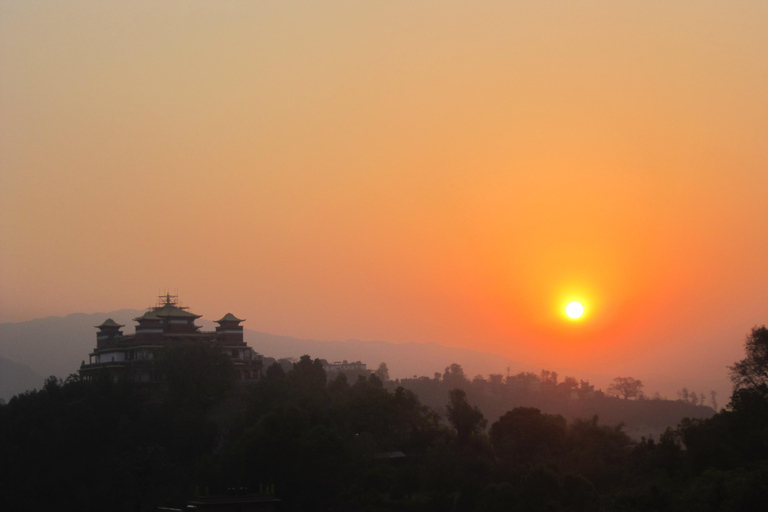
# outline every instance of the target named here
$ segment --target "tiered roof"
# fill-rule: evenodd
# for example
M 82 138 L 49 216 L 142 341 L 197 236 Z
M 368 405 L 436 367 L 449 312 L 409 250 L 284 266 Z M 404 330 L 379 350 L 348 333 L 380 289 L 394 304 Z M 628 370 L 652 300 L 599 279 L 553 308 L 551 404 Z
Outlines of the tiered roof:
M 100 329 L 107 328 L 115 328 L 113 327 L 121 328 L 125 326 L 121 324 L 119 324 L 109 317 L 108 319 L 104 321 L 101 325 L 95 326 L 95 327 Z
M 164 296 L 160 296 L 158 305 L 153 307 L 140 318 L 153 319 L 146 315 L 155 315 L 158 319 L 173 318 L 179 318 L 196 319 L 201 317 L 203 315 L 196 315 L 187 311 L 185 307 L 178 306 L 177 296 L 173 296 L 168 293 Z
M 147 321 L 158 321 L 162 319 L 155 313 L 154 309 L 151 309 L 146 312 L 142 315 L 133 319 L 133 320 L 138 322 Z
M 158 317 L 161 318 L 173 317 L 174 318 L 191 318 L 196 319 L 201 317 L 203 315 L 196 315 L 185 310 L 173 304 L 167 303 L 151 311 Z
M 240 319 L 236 317 L 232 314 L 231 313 L 227 313 L 226 315 L 219 320 L 215 321 L 215 322 L 220 324 L 226 322 L 241 322 L 245 321 L 244 319 Z

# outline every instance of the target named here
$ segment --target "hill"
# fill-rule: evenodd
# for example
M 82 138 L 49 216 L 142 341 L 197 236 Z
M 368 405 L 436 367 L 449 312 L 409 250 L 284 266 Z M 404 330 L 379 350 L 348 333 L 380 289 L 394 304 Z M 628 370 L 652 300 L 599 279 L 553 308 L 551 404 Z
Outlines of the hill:
M 495 354 L 460 348 L 444 346 L 434 343 L 403 343 L 399 344 L 382 341 L 363 341 L 354 339 L 343 341 L 324 341 L 301 339 L 246 330 L 245 338 L 249 345 L 262 354 L 275 358 L 296 357 L 306 354 L 331 361 L 354 361 L 359 360 L 367 364 L 369 369 L 376 369 L 381 362 L 387 363 L 391 378 L 408 378 L 416 376 L 431 376 L 436 372 L 442 373 L 446 367 L 454 363 L 461 363 L 467 373 L 471 375 L 495 373 L 506 373 L 508 367 L 512 373 L 539 370 L 532 366 L 510 360 Z
M 394 343 L 383 341 L 323 341 L 282 336 L 245 329 L 245 340 L 254 350 L 268 357 L 281 358 L 297 358 L 305 354 L 330 361 L 362 361 L 375 370 L 381 362 L 386 362 L 391 379 L 403 379 L 404 384 L 418 393 L 427 404 L 439 409 L 446 401 L 445 390 L 439 390 L 433 399 L 431 392 L 405 383 L 419 376 L 433 377 L 455 362 L 461 365 L 468 378 L 479 375 L 531 372 L 538 373 L 541 369 L 493 354 L 469 349 L 443 346 L 435 343 Z M 41 387 L 44 379 L 51 375 L 64 378 L 76 372 L 96 344 L 96 326 L 109 317 L 126 326 L 125 333 L 131 333 L 135 324 L 132 319 L 142 314 L 142 310 L 125 309 L 109 312 L 88 314 L 78 313 L 62 317 L 49 317 L 22 322 L 0 324 L 0 355 L 3 359 L 0 387 L 0 397 L 7 399 L 24 390 Z M 584 409 L 586 402 L 551 403 L 538 398 L 531 402 L 514 404 L 535 406 L 546 412 L 560 413 L 570 417 L 598 414 L 603 421 L 611 423 L 625 422 L 629 426 L 649 426 L 642 432 L 655 431 L 675 424 L 685 415 L 708 417 L 712 409 L 682 410 L 683 403 L 663 401 L 668 405 L 648 404 L 641 406 L 617 403 L 610 405 L 594 402 Z M 478 393 L 474 396 L 488 417 L 494 420 L 512 406 L 510 402 Z M 576 373 L 577 378 L 589 380 L 599 388 L 611 380 L 607 377 Z M 212 330 L 215 324 L 211 320 L 201 319 L 197 323 L 205 330 Z M 639 411 L 644 407 L 655 412 L 645 417 Z
M 0 356 L 27 366 L 36 373 L 44 377 L 53 376 L 64 378 L 78 370 L 81 362 L 86 359 L 94 347 L 96 340 L 94 326 L 99 324 L 109 317 L 122 324 L 132 325 L 131 319 L 144 312 L 126 309 L 104 313 L 91 314 L 77 313 L 61 317 L 54 316 L 15 323 L 0 323 Z
M 292 357 L 297 358 L 305 354 L 331 361 L 360 360 L 374 370 L 381 362 L 387 362 L 392 378 L 404 378 L 416 375 L 431 375 L 435 372 L 441 372 L 452 363 L 460 362 L 470 375 L 506 372 L 508 367 L 512 373 L 534 370 L 531 366 L 512 361 L 494 354 L 430 343 L 411 343 L 399 344 L 382 341 L 322 341 L 277 335 L 245 329 L 245 341 L 256 351 L 266 356 L 277 358 Z M 142 314 L 143 310 L 124 309 L 108 312 L 87 314 L 81 313 L 71 314 L 64 317 L 49 317 L 21 322 L 0 324 L 0 356 L 27 367 L 36 375 L 43 376 L 31 387 L 40 387 L 43 378 L 50 376 L 65 378 L 79 369 L 81 363 L 94 348 L 96 340 L 96 326 L 109 317 L 126 326 L 124 332 L 131 333 L 135 324 L 132 319 Z M 22 381 L 11 377 L 8 381 L 14 381 L 12 389 L 24 390 L 32 378 L 28 376 Z M 201 318 L 198 323 L 205 330 L 213 330 L 214 323 Z
M 34 371 L 26 365 L 18 363 L 4 357 L 0 357 L 0 398 L 8 400 L 13 396 L 31 389 L 40 388 L 43 382 L 43 377 Z

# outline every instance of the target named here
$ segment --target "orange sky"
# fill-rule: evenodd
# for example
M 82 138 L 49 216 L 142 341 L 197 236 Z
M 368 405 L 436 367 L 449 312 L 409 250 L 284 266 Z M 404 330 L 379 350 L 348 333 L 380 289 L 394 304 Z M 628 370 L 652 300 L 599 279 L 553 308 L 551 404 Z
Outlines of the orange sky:
M 434 342 L 495 352 L 520 361 L 555 368 L 673 380 L 706 391 L 725 382 L 726 366 L 742 356 L 742 340 L 751 327 L 768 319 L 768 3 L 750 1 L 506 2 L 313 2 L 55 2 L 9 1 L 0 3 L 0 321 L 20 321 L 40 316 L 146 307 L 162 288 L 179 289 L 183 300 L 208 319 L 231 310 L 259 331 L 310 338 Z M 581 322 L 566 321 L 561 309 L 572 299 L 584 301 L 588 313 Z

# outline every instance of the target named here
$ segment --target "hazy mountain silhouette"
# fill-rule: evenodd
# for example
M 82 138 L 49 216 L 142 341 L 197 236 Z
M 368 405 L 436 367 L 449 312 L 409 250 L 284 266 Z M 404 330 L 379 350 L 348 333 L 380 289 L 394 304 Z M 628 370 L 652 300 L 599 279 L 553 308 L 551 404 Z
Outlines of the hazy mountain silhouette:
M 369 369 L 376 369 L 381 362 L 387 362 L 391 379 L 400 378 L 409 378 L 415 375 L 431 377 L 435 372 L 443 372 L 446 367 L 453 363 L 460 363 L 467 374 L 473 376 L 477 374 L 506 373 L 508 366 L 511 373 L 539 370 L 527 365 L 493 354 L 467 349 L 444 346 L 434 343 L 394 343 L 382 341 L 364 341 L 351 339 L 344 341 L 322 341 L 301 339 L 246 330 L 245 338 L 249 345 L 262 354 L 272 357 L 298 357 L 307 353 L 314 358 L 322 358 L 332 362 L 344 360 L 353 361 L 359 360 L 367 364 Z
M 77 313 L 62 317 L 49 317 L 17 323 L 0 323 L 0 398 L 10 399 L 14 395 L 30 389 L 40 389 L 48 375 L 65 378 L 79 369 L 81 361 L 87 360 L 96 343 L 96 326 L 109 317 L 126 326 L 123 331 L 127 334 L 134 332 L 135 323 L 132 319 L 143 314 L 143 310 L 125 309 L 111 312 L 88 314 Z M 245 341 L 255 350 L 265 356 L 276 358 L 292 357 L 297 358 L 305 354 L 330 361 L 362 361 L 375 370 L 381 362 L 386 362 L 392 379 L 407 379 L 416 376 L 432 377 L 437 372 L 441 373 L 454 362 L 460 364 L 469 380 L 475 375 L 502 374 L 516 374 L 525 371 L 539 372 L 541 368 L 513 361 L 497 355 L 468 349 L 444 346 L 434 343 L 394 343 L 382 341 L 321 341 L 269 334 L 245 329 Z M 624 422 L 640 429 L 638 435 L 660 434 L 666 426 L 673 425 L 686 414 L 703 417 L 711 415 L 710 410 L 688 411 L 683 403 L 646 404 L 645 407 L 672 407 L 659 420 L 663 426 L 654 425 L 646 418 L 635 418 L 642 404 L 613 401 L 606 410 L 571 411 L 576 404 L 555 404 L 550 407 L 545 402 L 532 404 L 548 412 L 573 416 L 598 414 L 607 420 Z M 492 400 L 483 406 L 488 416 L 494 418 L 506 411 L 507 404 Z M 588 379 L 599 388 L 609 380 L 604 376 L 574 372 L 569 374 L 581 379 Z M 426 394 L 421 398 L 434 407 L 442 407 L 446 399 L 442 394 L 433 404 Z M 204 330 L 212 330 L 216 326 L 211 320 L 200 319 L 196 322 Z
M 351 361 L 360 360 L 373 370 L 382 362 L 388 363 L 391 379 L 416 376 L 431 376 L 436 372 L 441 372 L 452 363 L 460 363 L 468 375 L 496 373 L 506 373 L 508 366 L 511 373 L 541 370 L 497 355 L 467 349 L 443 346 L 433 343 L 409 343 L 399 344 L 382 341 L 318 341 L 271 334 L 245 329 L 245 341 L 262 355 L 276 358 L 299 357 L 304 354 L 333 361 L 347 360 Z M 77 313 L 61 317 L 49 317 L 22 322 L 0 324 L 0 356 L 19 364 L 27 366 L 33 374 L 39 376 L 38 381 L 30 386 L 40 388 L 43 379 L 52 375 L 65 378 L 79 369 L 82 360 L 86 360 L 96 344 L 96 326 L 109 317 L 125 326 L 124 333 L 133 333 L 135 323 L 132 319 L 142 314 L 145 310 L 124 309 L 110 312 L 89 314 Z M 22 392 L 35 378 L 28 376 L 8 388 Z M 205 330 L 212 330 L 216 324 L 209 320 L 201 319 L 196 322 Z M 18 380 L 9 376 L 9 382 Z M 18 374 L 9 371 L 8 376 Z
M 44 380 L 42 376 L 34 371 L 26 365 L 18 363 L 6 358 L 0 356 L 0 397 L 7 401 L 13 396 L 28 390 L 33 389 L 40 388 Z
M 81 361 L 86 360 L 96 344 L 96 330 L 94 326 L 99 324 L 109 317 L 122 324 L 133 326 L 131 319 L 144 312 L 135 310 L 120 310 L 107 313 L 84 314 L 76 313 L 61 317 L 54 316 L 17 323 L 0 323 L 0 355 L 6 358 L 29 367 L 36 373 L 46 378 L 52 375 L 63 378 L 79 370 Z

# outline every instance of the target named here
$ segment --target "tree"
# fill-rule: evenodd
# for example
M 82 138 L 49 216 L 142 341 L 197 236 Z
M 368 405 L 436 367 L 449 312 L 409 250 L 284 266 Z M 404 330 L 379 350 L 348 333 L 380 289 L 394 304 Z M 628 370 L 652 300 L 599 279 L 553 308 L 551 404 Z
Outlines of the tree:
M 448 419 L 457 432 L 459 446 L 464 445 L 473 437 L 480 433 L 487 426 L 487 421 L 482 413 L 477 406 L 471 406 L 467 400 L 465 391 L 459 388 L 450 391 L 450 400 L 447 406 L 447 413 Z
M 489 374 L 489 380 L 491 387 L 492 392 L 495 394 L 499 394 L 503 387 L 503 382 L 504 376 L 501 374 Z
M 267 368 L 266 373 L 266 378 L 270 380 L 278 380 L 285 379 L 286 373 L 280 363 L 276 362 Z
M 768 384 L 768 330 L 764 324 L 762 327 L 754 327 L 745 341 L 746 358 L 729 367 L 731 372 L 730 377 L 734 384 L 735 389 L 754 388 L 762 384 Z
M 382 362 L 374 373 L 381 381 L 387 381 L 390 379 L 387 364 L 384 362 Z
M 469 382 L 461 365 L 456 363 L 452 364 L 446 368 L 442 379 L 445 386 L 450 389 L 457 388 L 466 388 Z
M 210 407 L 225 397 L 233 386 L 235 379 L 235 369 L 231 358 L 222 351 L 218 346 L 199 341 L 180 343 L 163 351 L 157 358 L 157 368 L 163 376 L 168 392 L 168 399 L 174 403 L 206 408 Z
M 367 379 L 368 384 L 369 384 L 375 388 L 382 389 L 383 387 L 383 382 L 381 378 L 375 373 L 368 375 L 368 381 Z
M 314 396 L 321 395 L 325 392 L 326 388 L 327 377 L 321 359 L 316 359 L 313 361 L 309 355 L 302 355 L 298 362 L 293 364 L 293 369 L 287 373 L 288 380 L 293 383 L 298 391 L 306 396 Z
M 644 395 L 642 390 L 643 386 L 642 382 L 640 380 L 629 377 L 617 377 L 608 388 L 608 394 L 619 396 L 624 399 L 635 398 L 642 398 Z
M 550 384 L 555 387 L 558 383 L 558 373 L 547 370 L 542 369 L 540 376 L 540 379 L 543 384 Z
M 526 407 L 517 407 L 503 415 L 500 419 L 491 426 L 490 433 L 491 442 L 497 454 L 508 463 L 515 464 L 531 464 L 537 461 L 541 461 L 561 452 L 566 436 L 566 419 L 559 415 L 542 414 L 539 409 Z
M 577 380 L 573 377 L 566 377 L 564 381 L 558 384 L 556 388 L 559 394 L 563 396 L 569 397 L 572 391 L 575 391 L 579 389 L 579 384 Z
M 541 389 L 541 381 L 539 376 L 531 372 L 522 372 L 512 376 L 508 376 L 505 381 L 508 387 L 508 388 L 518 390 L 525 392 L 529 392 Z

